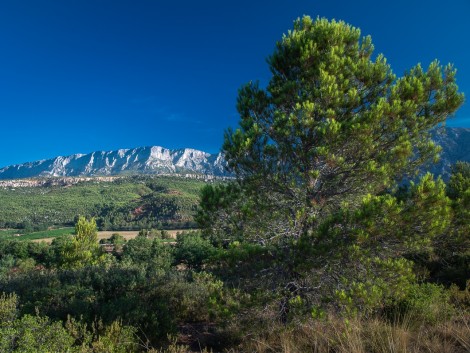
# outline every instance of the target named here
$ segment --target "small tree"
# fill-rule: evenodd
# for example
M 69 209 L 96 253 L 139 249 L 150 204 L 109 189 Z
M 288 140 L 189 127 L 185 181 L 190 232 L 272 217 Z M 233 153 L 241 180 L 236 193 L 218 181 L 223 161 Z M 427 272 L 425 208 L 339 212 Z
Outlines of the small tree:
M 94 218 L 88 221 L 84 216 L 80 216 L 75 226 L 75 239 L 79 242 L 88 245 L 95 245 L 97 242 L 97 226 L 96 222 Z
M 97 235 L 97 226 L 94 218 L 88 221 L 85 217 L 80 216 L 75 226 L 75 235 L 68 238 L 67 239 L 62 246 L 61 254 L 63 266 L 67 268 L 75 268 L 96 263 L 99 258 L 100 252 Z
M 209 241 L 201 237 L 201 235 L 197 232 L 189 232 L 178 234 L 177 238 L 177 242 L 175 250 L 175 260 L 179 263 L 185 263 L 189 268 L 193 269 L 200 270 L 205 261 L 206 261 L 215 253 L 215 249 Z

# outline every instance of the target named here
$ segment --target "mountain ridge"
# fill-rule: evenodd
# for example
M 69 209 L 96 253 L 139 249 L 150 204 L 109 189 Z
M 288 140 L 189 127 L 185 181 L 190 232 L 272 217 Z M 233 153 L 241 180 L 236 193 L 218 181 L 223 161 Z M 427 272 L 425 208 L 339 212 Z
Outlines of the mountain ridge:
M 0 180 L 11 179 L 19 179 L 39 177 L 78 177 L 115 176 L 133 174 L 174 175 L 204 175 L 212 177 L 229 177 L 233 175 L 226 170 L 227 165 L 222 153 L 212 154 L 192 148 L 170 149 L 159 146 L 147 146 L 128 149 L 121 149 L 110 151 L 97 151 L 86 154 L 80 153 L 8 166 L 0 168 Z M 442 146 L 441 160 L 430 167 L 430 171 L 446 178 L 450 175 L 450 168 L 457 160 L 470 161 L 470 128 L 442 127 L 431 132 L 433 140 Z
M 8 166 L 0 168 L 0 179 L 17 179 L 39 177 L 55 177 L 78 176 L 82 177 L 97 176 L 109 176 L 127 174 L 199 174 L 224 177 L 229 175 L 225 168 L 226 163 L 221 153 L 213 154 L 191 148 L 175 149 L 169 149 L 159 146 L 147 146 L 128 149 L 120 149 L 112 151 L 97 151 L 86 154 L 79 153 L 66 156 L 59 156 L 52 158 Z

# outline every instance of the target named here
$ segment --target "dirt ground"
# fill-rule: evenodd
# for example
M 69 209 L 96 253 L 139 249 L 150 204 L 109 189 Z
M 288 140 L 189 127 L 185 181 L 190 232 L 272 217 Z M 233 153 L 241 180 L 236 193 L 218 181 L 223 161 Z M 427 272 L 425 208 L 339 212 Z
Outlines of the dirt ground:
M 126 240 L 132 239 L 136 237 L 138 233 L 138 231 L 99 231 L 98 234 L 98 240 L 111 238 L 112 234 L 117 233 L 123 236 Z M 166 230 L 171 236 L 172 238 L 176 238 L 177 233 L 185 231 L 180 229 L 178 230 Z M 51 243 L 54 238 L 44 238 L 42 239 L 36 239 L 31 241 L 36 242 L 41 242 L 43 241 L 47 243 Z

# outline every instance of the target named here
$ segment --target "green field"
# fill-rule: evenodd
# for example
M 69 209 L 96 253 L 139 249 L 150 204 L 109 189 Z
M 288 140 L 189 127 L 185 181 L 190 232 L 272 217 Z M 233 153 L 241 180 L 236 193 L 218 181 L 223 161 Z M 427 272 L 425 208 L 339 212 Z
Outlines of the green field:
M 20 230 L 14 229 L 0 229 L 0 238 L 12 237 L 20 232 Z
M 0 239 L 5 238 L 13 238 L 24 241 L 29 240 L 41 239 L 48 238 L 54 238 L 60 236 L 71 234 L 74 232 L 74 228 L 70 227 L 65 228 L 61 228 L 35 232 L 25 233 L 19 233 L 23 230 L 14 230 L 10 229 L 6 230 L 0 230 Z M 15 236 L 15 234 L 22 234 L 19 236 Z

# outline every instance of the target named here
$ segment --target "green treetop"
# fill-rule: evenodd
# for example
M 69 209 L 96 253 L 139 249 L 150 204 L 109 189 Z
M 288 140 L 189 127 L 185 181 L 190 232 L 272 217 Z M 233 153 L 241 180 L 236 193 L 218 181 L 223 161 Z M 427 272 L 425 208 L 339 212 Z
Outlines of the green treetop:
M 88 220 L 84 217 L 80 216 L 75 226 L 75 235 L 66 239 L 66 240 L 62 246 L 61 255 L 63 266 L 67 268 L 77 268 L 94 264 L 100 259 L 100 250 L 97 238 L 97 227 L 95 219 Z
M 240 89 L 237 106 L 241 117 L 239 129 L 226 131 L 223 149 L 229 165 L 236 174 L 244 192 L 257 200 L 257 213 L 266 212 L 278 225 L 276 232 L 295 238 L 309 232 L 318 217 L 329 213 L 345 203 L 357 206 L 364 195 L 380 193 L 407 174 L 412 174 L 424 163 L 435 160 L 440 149 L 430 139 L 429 130 L 442 122 L 462 104 L 464 97 L 458 90 L 455 80 L 456 70 L 450 65 L 443 67 L 435 60 L 425 71 L 419 64 L 400 77 L 395 76 L 383 55 L 373 56 L 373 45 L 370 37 L 361 37 L 360 30 L 340 21 L 314 20 L 307 16 L 295 21 L 294 28 L 279 41 L 268 62 L 272 76 L 265 90 L 255 83 L 249 83 Z
M 75 226 L 75 238 L 78 242 L 86 244 L 91 244 L 95 245 L 97 242 L 97 227 L 95 219 L 93 217 L 89 222 L 84 216 L 80 216 Z

